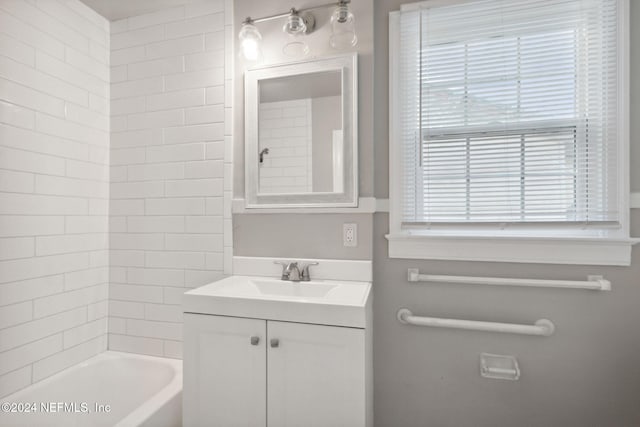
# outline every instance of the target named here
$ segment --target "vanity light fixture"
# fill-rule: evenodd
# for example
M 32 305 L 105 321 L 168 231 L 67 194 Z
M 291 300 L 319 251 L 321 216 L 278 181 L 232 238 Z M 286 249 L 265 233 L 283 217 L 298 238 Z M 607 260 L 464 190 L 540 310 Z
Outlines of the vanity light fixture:
M 330 38 L 330 45 L 336 49 L 347 49 L 356 45 L 357 43 L 357 36 L 355 30 L 355 22 L 353 13 L 349 9 L 347 0 L 340 0 L 331 17 L 332 35 Z
M 311 13 L 306 12 L 302 15 L 294 8 L 292 8 L 289 13 L 287 20 L 283 27 L 283 32 L 287 33 L 292 38 L 283 48 L 283 53 L 287 56 L 295 58 L 304 56 L 309 53 L 309 49 L 307 43 L 298 36 L 307 34 L 313 30 L 315 26 L 315 18 Z
M 354 16 L 349 7 L 350 0 L 341 0 L 337 3 L 330 3 L 303 9 L 292 8 L 287 12 L 259 18 L 247 17 L 243 22 L 238 36 L 240 43 L 240 54 L 248 61 L 254 62 L 259 60 L 261 55 L 261 46 L 262 36 L 255 24 L 276 19 L 287 18 L 282 31 L 294 38 L 284 46 L 283 51 L 288 56 L 302 56 L 308 54 L 308 45 L 298 37 L 311 33 L 315 28 L 315 17 L 310 11 L 317 9 L 333 7 L 335 8 L 331 18 L 332 34 L 330 38 L 330 45 L 336 49 L 347 49 L 356 45 L 357 41 L 354 22 Z
M 283 32 L 293 36 L 297 36 L 311 32 L 315 26 L 315 19 L 313 15 L 309 13 L 302 15 L 295 8 L 291 8 L 286 22 L 283 27 Z
M 254 22 L 251 18 L 247 18 L 243 23 L 238 36 L 240 44 L 240 53 L 247 61 L 254 62 L 259 60 L 261 56 L 261 43 L 262 37 L 256 26 L 255 28 Z

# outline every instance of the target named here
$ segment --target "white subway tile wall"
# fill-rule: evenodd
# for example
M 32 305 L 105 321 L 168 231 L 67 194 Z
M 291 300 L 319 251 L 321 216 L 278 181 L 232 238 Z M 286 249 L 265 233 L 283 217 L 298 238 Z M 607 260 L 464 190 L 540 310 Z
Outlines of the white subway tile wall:
M 107 349 L 107 314 L 109 271 L 108 241 L 109 163 L 109 22 L 76 0 L 1 0 L 0 5 L 0 396 L 4 396 Z
M 268 149 L 264 154 L 259 169 L 260 193 L 307 193 L 313 191 L 312 168 L 312 98 L 272 102 L 261 102 L 259 109 L 259 123 L 260 147 L 261 151 Z
M 182 356 L 182 294 L 188 289 L 222 278 L 231 269 L 231 154 L 224 149 L 231 139 L 230 112 L 232 100 L 224 95 L 231 87 L 232 0 L 209 0 L 133 17 L 111 23 L 111 134 L 110 236 L 109 349 L 177 358 Z M 46 232 L 57 223 L 42 225 Z M 91 245 L 94 240 L 87 240 L 83 245 Z

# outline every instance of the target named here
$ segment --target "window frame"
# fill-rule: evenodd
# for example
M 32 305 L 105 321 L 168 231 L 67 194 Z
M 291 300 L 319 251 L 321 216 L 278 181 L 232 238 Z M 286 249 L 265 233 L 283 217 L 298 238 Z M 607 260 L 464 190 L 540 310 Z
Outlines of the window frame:
M 511 262 L 594 265 L 631 265 L 631 246 L 639 240 L 630 238 L 629 130 L 630 126 L 629 112 L 630 72 L 629 67 L 630 43 L 629 0 L 619 0 L 617 53 L 618 61 L 618 109 L 621 118 L 618 123 L 618 196 L 620 227 L 615 229 L 593 229 L 583 230 L 574 226 L 550 229 L 542 224 L 519 228 L 475 226 L 464 224 L 430 229 L 405 227 L 402 222 L 402 147 L 399 131 L 401 100 L 399 96 L 399 66 L 400 40 L 399 24 L 401 11 L 417 10 L 425 6 L 434 7 L 460 2 L 460 0 L 436 0 L 402 5 L 401 10 L 390 13 L 389 18 L 389 187 L 389 234 L 385 236 L 389 242 L 389 258 Z

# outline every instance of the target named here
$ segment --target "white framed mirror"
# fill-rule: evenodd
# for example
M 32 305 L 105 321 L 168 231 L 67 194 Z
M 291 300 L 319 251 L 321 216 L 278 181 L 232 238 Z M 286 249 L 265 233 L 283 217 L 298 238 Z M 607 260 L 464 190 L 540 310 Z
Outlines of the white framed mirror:
M 245 208 L 357 207 L 358 203 L 357 132 L 357 53 L 248 70 L 245 74 Z

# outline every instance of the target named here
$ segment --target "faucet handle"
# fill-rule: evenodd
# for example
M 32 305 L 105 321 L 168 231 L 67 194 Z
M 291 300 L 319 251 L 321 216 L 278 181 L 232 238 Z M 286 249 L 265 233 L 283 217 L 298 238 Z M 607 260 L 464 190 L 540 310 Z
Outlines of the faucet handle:
M 274 264 L 277 264 L 282 266 L 282 269 L 281 280 L 288 280 L 289 278 L 289 274 L 290 270 L 288 268 L 289 263 L 281 261 L 274 261 Z
M 317 262 L 310 262 L 305 265 L 302 269 L 301 278 L 302 281 L 310 281 L 311 279 L 310 274 L 309 267 L 320 264 Z

